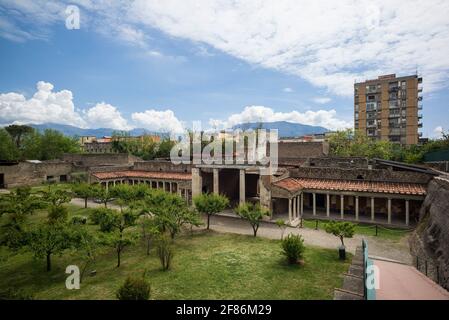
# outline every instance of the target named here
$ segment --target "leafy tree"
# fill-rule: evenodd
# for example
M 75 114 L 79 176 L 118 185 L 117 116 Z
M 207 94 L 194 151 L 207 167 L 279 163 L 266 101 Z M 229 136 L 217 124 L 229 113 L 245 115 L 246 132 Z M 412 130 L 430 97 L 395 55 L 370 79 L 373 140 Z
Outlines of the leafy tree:
M 10 125 L 6 127 L 5 128 L 5 129 L 10 135 L 15 143 L 17 148 L 20 149 L 22 146 L 22 138 L 26 135 L 31 133 L 35 130 L 31 127 L 26 125 Z
M 250 224 L 253 230 L 254 237 L 256 237 L 260 224 L 264 216 L 269 216 L 269 210 L 263 207 L 259 204 L 245 203 L 241 203 L 235 210 L 236 214 L 240 216 L 243 219 L 247 220 Z
M 215 214 L 219 213 L 229 206 L 229 200 L 226 196 L 222 195 L 214 194 L 202 194 L 194 197 L 193 201 L 196 209 L 201 213 L 207 215 L 207 228 L 209 231 L 210 223 L 210 217 Z
M 158 240 L 157 245 L 157 253 L 161 263 L 162 267 L 163 270 L 166 271 L 170 268 L 173 257 L 173 251 L 171 245 L 171 241 L 167 236 L 163 235 L 161 235 Z
M 52 255 L 62 255 L 63 252 L 73 246 L 72 233 L 70 229 L 64 224 L 54 223 L 56 224 L 42 223 L 30 231 L 28 235 L 29 240 L 28 245 L 29 250 L 34 253 L 35 257 L 40 259 L 42 258 L 46 258 L 46 270 L 50 272 L 52 267 L 51 260 Z
M 11 137 L 8 132 L 4 129 L 0 127 L 0 160 L 4 160 L 8 161 L 17 160 L 18 156 L 18 150 Z
M 100 247 L 100 241 L 95 233 L 90 232 L 84 227 L 80 225 L 73 227 L 74 231 L 72 237 L 74 246 L 73 246 L 77 253 L 81 253 L 85 261 L 81 271 L 80 278 L 81 283 L 83 279 L 88 266 L 94 263 L 97 254 Z
M 134 186 L 133 186 L 126 184 L 120 184 L 110 188 L 109 192 L 110 194 L 113 198 L 117 198 L 117 202 L 119 205 L 122 210 L 124 205 L 128 205 L 133 202 L 137 200 L 137 198 Z
M 145 211 L 151 213 L 153 216 L 153 223 L 158 229 L 160 233 L 169 232 L 173 239 L 181 230 L 184 225 L 191 225 L 198 226 L 202 224 L 201 220 L 196 211 L 191 209 L 180 196 L 159 190 L 153 190 L 144 200 Z
M 101 187 L 100 187 L 97 192 L 96 194 L 96 198 L 100 200 L 100 202 L 104 204 L 105 208 L 107 208 L 107 204 L 113 200 L 114 200 L 114 198 L 112 194 L 108 189 Z
M 326 232 L 334 235 L 335 236 L 339 237 L 342 245 L 344 248 L 344 238 L 352 238 L 354 234 L 355 230 L 354 231 L 355 226 L 353 223 L 347 222 L 329 221 L 325 226 L 325 230 Z
M 45 205 L 41 198 L 36 195 L 31 193 L 31 188 L 27 187 L 20 187 L 8 194 L 0 195 L 0 216 L 5 215 L 6 217 L 6 223 L 1 226 L 2 231 L 0 237 L 0 244 L 5 245 L 13 249 L 16 249 L 26 244 L 25 231 L 24 227 L 27 217 L 35 212 L 36 210 L 43 209 Z
M 170 156 L 170 152 L 173 147 L 175 144 L 175 142 L 170 140 L 169 138 L 164 138 L 159 144 L 156 153 L 156 157 L 159 158 L 169 158 Z
M 49 185 L 47 189 L 40 192 L 41 196 L 42 194 L 42 199 L 51 206 L 61 206 L 66 203 L 70 202 L 72 198 L 71 192 L 67 190 L 57 187 Z
M 299 262 L 299 261 L 303 256 L 305 250 L 304 241 L 301 235 L 296 235 L 290 234 L 286 237 L 288 238 L 283 239 L 281 243 L 283 251 L 282 253 L 286 256 L 289 264 L 295 264 Z
M 114 247 L 116 251 L 117 255 L 117 267 L 120 267 L 121 261 L 121 254 L 126 247 L 134 243 L 136 238 L 134 233 L 126 232 L 130 227 L 134 226 L 137 217 L 132 211 L 128 209 L 121 211 L 114 210 L 110 209 L 107 213 L 105 210 L 105 215 L 100 221 L 100 227 L 103 232 L 104 230 L 103 238 L 106 243 Z
M 65 136 L 60 132 L 55 130 L 48 129 L 44 131 L 41 137 L 41 145 L 40 143 L 41 151 L 41 155 L 40 160 L 47 160 L 59 158 L 65 153 L 80 153 L 81 148 L 78 141 L 74 138 Z
M 154 217 L 149 214 L 144 214 L 139 217 L 139 223 L 141 228 L 141 232 L 142 238 L 146 246 L 146 254 L 150 256 L 151 244 L 155 237 L 159 235 L 160 233 L 156 223 Z
M 150 284 L 146 281 L 144 277 L 141 278 L 128 276 L 122 286 L 118 290 L 116 295 L 118 300 L 148 300 L 150 297 Z
M 72 190 L 74 194 L 75 195 L 80 198 L 84 199 L 84 207 L 87 208 L 88 203 L 88 199 L 94 197 L 100 193 L 100 189 L 101 187 L 97 184 L 79 183 L 72 185 Z

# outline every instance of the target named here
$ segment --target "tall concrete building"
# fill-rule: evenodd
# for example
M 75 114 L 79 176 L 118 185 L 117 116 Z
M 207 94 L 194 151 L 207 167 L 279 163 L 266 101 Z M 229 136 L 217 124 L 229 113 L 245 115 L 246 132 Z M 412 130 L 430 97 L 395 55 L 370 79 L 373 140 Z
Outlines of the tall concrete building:
M 394 74 L 380 76 L 376 79 L 354 84 L 354 126 L 356 130 L 370 137 L 380 140 L 384 140 L 399 143 L 403 145 L 408 145 L 417 144 L 421 135 L 418 129 L 422 127 L 422 115 L 420 111 L 422 110 L 422 78 L 417 75 L 398 77 Z

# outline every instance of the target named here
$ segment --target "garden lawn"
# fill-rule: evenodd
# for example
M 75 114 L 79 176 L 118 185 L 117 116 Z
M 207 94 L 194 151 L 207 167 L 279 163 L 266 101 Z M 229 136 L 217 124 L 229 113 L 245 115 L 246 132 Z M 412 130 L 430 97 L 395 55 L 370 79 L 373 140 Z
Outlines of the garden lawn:
M 25 252 L 13 254 L 4 248 L 0 248 L 0 290 L 11 288 L 33 295 L 34 299 L 115 299 L 115 292 L 128 275 L 139 276 L 146 272 L 146 276 L 151 284 L 151 299 L 333 299 L 333 288 L 342 286 L 342 273 L 347 271 L 350 262 L 340 262 L 336 250 L 307 247 L 305 253 L 305 266 L 287 265 L 284 258 L 281 254 L 280 241 L 233 234 L 221 234 L 209 231 L 198 231 L 176 238 L 174 245 L 175 252 L 172 269 L 168 271 L 162 271 L 154 247 L 149 256 L 146 255 L 144 246 L 140 243 L 125 250 L 122 256 L 122 266 L 116 269 L 116 256 L 113 250 L 105 247 L 105 251 L 88 270 L 96 270 L 96 276 L 86 275 L 79 290 L 66 290 L 65 285 L 65 268 L 72 264 L 82 266 L 80 257 L 75 252 L 53 257 L 53 270 L 46 273 L 44 261 L 34 260 L 31 254 Z

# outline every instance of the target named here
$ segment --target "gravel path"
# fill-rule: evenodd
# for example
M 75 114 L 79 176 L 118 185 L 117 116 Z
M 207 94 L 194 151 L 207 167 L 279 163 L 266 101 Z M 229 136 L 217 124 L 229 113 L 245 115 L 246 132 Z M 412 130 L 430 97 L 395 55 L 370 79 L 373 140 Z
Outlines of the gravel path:
M 393 260 L 408 264 L 411 264 L 412 260 L 409 250 L 407 239 L 405 236 L 400 242 L 369 236 L 355 235 L 353 238 L 345 239 L 345 244 L 348 251 L 354 253 L 357 246 L 361 245 L 362 238 L 368 240 L 369 255 Z M 321 230 L 317 230 L 306 228 L 294 228 L 290 227 L 285 230 L 285 235 L 290 233 L 303 235 L 305 244 L 315 246 L 336 249 L 340 244 L 340 240 L 336 237 Z M 246 222 L 237 217 L 225 216 L 212 216 L 210 228 L 217 232 L 253 235 L 251 226 Z M 280 239 L 281 235 L 281 231 L 274 223 L 262 222 L 258 232 L 258 236 L 273 239 Z M 75 198 L 70 203 L 79 206 L 84 207 L 84 200 Z M 92 201 L 88 201 L 88 207 L 102 207 L 105 205 L 96 203 Z M 117 205 L 108 204 L 109 208 L 119 209 Z

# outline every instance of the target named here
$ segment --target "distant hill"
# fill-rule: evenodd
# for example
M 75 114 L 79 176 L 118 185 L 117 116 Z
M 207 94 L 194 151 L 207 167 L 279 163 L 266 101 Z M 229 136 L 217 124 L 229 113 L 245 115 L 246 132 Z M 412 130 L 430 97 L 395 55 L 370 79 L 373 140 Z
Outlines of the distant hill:
M 112 134 L 118 130 L 107 128 L 89 129 L 85 129 L 69 125 L 65 125 L 52 123 L 44 123 L 46 124 L 33 125 L 35 124 L 29 125 L 41 132 L 47 129 L 51 129 L 59 131 L 65 135 L 70 136 L 95 136 L 98 138 L 105 136 L 112 136 Z M 140 128 L 136 128 L 128 131 L 121 131 L 129 133 L 132 136 L 137 136 L 145 134 L 152 135 L 158 135 L 162 137 L 168 136 L 168 134 L 166 133 L 155 132 Z
M 245 130 L 261 128 L 264 129 L 278 129 L 278 134 L 280 138 L 289 137 L 296 137 L 305 135 L 318 134 L 324 133 L 330 131 L 324 127 L 318 126 L 314 126 L 288 122 L 286 121 L 279 121 L 277 122 L 269 122 L 245 123 L 234 126 L 232 129 L 240 129 Z

